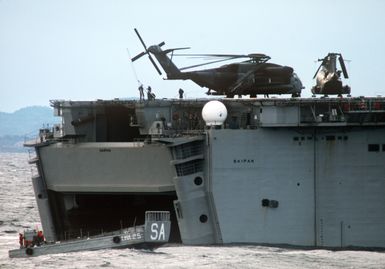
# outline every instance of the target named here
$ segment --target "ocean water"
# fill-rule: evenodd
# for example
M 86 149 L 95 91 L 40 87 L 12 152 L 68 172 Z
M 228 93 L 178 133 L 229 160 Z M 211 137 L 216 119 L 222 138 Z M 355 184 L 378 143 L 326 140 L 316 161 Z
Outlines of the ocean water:
M 25 153 L 0 153 L 0 268 L 119 268 L 262 268 L 267 269 L 294 268 L 385 268 L 385 252 L 357 251 L 306 250 L 248 245 L 228 246 L 197 246 L 167 245 L 152 251 L 128 249 L 91 251 L 41 256 L 32 258 L 12 259 L 8 258 L 8 250 L 18 248 L 18 233 L 27 228 L 34 228 L 40 223 L 31 183 L 31 176 L 35 173 L 33 166 L 28 164 L 29 155 Z

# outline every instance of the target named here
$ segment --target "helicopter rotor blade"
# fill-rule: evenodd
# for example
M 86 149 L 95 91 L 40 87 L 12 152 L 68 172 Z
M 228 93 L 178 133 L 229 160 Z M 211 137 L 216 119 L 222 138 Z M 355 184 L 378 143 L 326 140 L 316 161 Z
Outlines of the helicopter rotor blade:
M 250 54 L 175 54 L 175 56 L 184 56 L 208 58 L 212 57 L 217 58 L 243 58 L 258 59 L 262 59 L 266 60 L 266 61 L 270 59 L 270 57 L 264 54 L 258 53 L 254 53 Z
M 194 65 L 181 68 L 180 69 L 181 71 L 184 70 L 193 68 L 202 66 L 211 64 L 225 61 L 232 60 L 237 58 L 239 57 L 229 57 L 229 58 L 217 60 L 201 64 L 198 64 Z
M 190 49 L 190 47 L 181 47 L 179 48 L 173 48 L 164 50 L 163 52 L 167 54 L 168 53 L 172 52 L 176 50 L 183 50 Z M 173 54 L 173 56 L 176 56 L 176 54 Z
M 157 71 L 159 75 L 163 75 L 162 74 L 160 70 L 153 59 L 149 53 L 148 52 L 148 56 L 153 65 Z
M 146 54 L 148 53 L 146 52 L 141 52 L 141 53 L 132 58 L 131 61 L 133 62 L 140 58 Z
M 185 56 L 189 57 L 204 58 L 208 58 L 212 57 L 219 58 L 249 58 L 249 56 L 247 55 L 229 54 L 174 54 L 174 56 Z
M 147 48 L 144 42 L 137 29 L 135 27 L 134 30 L 140 41 L 145 49 L 146 52 L 148 52 Z
M 344 60 L 341 54 L 338 59 L 341 66 L 342 71 L 345 79 L 349 78 L 348 75 L 347 70 L 345 65 Z

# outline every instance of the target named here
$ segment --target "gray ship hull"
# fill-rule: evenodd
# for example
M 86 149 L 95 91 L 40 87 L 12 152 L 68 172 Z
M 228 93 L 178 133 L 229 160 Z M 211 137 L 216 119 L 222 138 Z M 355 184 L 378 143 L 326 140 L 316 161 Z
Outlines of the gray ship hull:
M 48 189 L 58 192 L 154 192 L 174 191 L 174 186 L 172 182 L 175 172 L 170 166 L 171 154 L 167 148 L 161 145 L 152 145 L 146 146 L 142 143 L 101 143 L 92 142 L 88 143 L 79 143 L 75 144 L 57 143 L 40 149 L 41 163 L 47 164 L 43 168 L 44 175 L 51 180 L 47 181 Z
M 206 128 L 199 113 L 207 100 L 171 100 L 140 103 L 119 101 L 83 102 L 54 102 L 55 112 L 63 117 L 65 123 L 48 136 L 44 134 L 34 143 L 39 174 L 35 184 L 35 191 L 44 230 L 53 241 L 62 239 L 64 233 L 86 226 L 91 230 L 117 228 L 121 222 L 141 223 L 140 215 L 146 210 L 171 210 L 171 241 L 189 244 L 224 244 L 231 243 L 284 244 L 315 247 L 385 247 L 385 100 L 381 98 L 350 99 L 237 100 L 223 100 L 230 114 L 222 126 Z
M 383 209 L 385 203 L 383 174 L 385 175 L 384 152 L 368 152 L 368 144 L 384 140 L 384 130 L 368 130 L 359 128 L 348 133 L 342 133 L 330 129 L 314 134 L 313 130 L 299 134 L 295 131 L 287 130 L 217 130 L 210 132 L 211 144 L 211 175 L 213 199 L 223 243 L 260 243 L 331 247 L 363 246 L 378 247 L 385 246 L 385 215 Z M 263 206 L 263 199 L 278 201 L 278 207 Z

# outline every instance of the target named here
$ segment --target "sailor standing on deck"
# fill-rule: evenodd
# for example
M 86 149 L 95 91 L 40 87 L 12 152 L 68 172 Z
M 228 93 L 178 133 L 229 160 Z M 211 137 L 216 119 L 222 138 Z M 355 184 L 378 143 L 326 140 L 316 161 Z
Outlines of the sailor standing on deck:
M 184 90 L 181 88 L 179 90 L 179 99 L 183 99 Z
M 147 90 L 147 94 L 148 100 L 155 100 L 155 95 L 156 94 L 152 93 L 152 90 L 150 86 L 148 86 Z
M 144 93 L 143 84 L 141 84 L 138 88 L 140 95 L 140 101 L 143 101 L 144 99 Z
M 41 243 L 42 244 L 44 241 L 44 236 L 42 231 L 40 229 L 37 234 L 37 244 L 39 247 Z
M 22 233 L 19 233 L 19 240 L 20 248 L 23 248 L 24 246 L 24 237 Z

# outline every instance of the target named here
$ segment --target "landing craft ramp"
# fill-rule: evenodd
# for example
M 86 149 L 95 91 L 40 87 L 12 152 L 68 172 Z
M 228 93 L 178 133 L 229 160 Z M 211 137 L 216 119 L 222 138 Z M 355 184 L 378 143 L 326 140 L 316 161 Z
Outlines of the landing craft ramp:
M 89 237 L 61 242 L 48 243 L 40 246 L 33 246 L 23 247 L 19 249 L 9 250 L 9 258 L 18 258 L 38 256 L 43 255 L 92 250 L 96 250 L 110 248 L 124 248 L 133 247 L 152 248 L 168 242 L 170 234 L 170 213 L 163 211 L 147 211 L 145 214 L 145 223 L 144 225 L 132 227 L 106 234 L 103 234 L 89 238 Z

